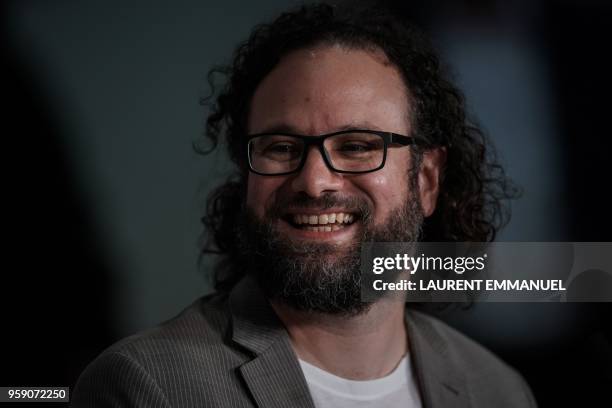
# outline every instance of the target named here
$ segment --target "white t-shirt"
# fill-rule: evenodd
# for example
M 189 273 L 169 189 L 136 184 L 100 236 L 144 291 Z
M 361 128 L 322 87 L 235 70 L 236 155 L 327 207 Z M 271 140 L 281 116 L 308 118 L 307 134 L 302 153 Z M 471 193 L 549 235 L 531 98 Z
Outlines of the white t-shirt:
M 361 408 L 378 407 L 393 408 L 397 407 L 408 408 L 422 408 L 420 397 L 410 365 L 410 360 L 407 354 L 392 373 L 380 379 L 361 381 L 349 380 L 336 376 L 306 362 L 299 360 L 316 407 L 321 408 Z

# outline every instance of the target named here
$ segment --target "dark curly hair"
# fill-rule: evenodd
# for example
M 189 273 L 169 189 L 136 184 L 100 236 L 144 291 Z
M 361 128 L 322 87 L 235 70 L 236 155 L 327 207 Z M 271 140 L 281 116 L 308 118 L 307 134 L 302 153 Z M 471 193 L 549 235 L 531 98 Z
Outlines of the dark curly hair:
M 217 290 L 228 290 L 239 280 L 244 272 L 234 264 L 240 258 L 235 237 L 237 219 L 244 207 L 247 172 L 244 136 L 249 132 L 246 124 L 251 99 L 259 83 L 289 52 L 319 45 L 336 44 L 357 49 L 382 50 L 400 72 L 410 93 L 414 120 L 413 135 L 424 141 L 424 146 L 415 151 L 418 160 L 424 149 L 445 147 L 447 155 L 435 212 L 424 221 L 422 239 L 430 242 L 449 241 L 485 242 L 494 240 L 497 231 L 509 220 L 509 210 L 504 201 L 517 195 L 517 191 L 498 163 L 489 141 L 482 131 L 468 119 L 463 95 L 450 81 L 430 43 L 419 30 L 385 8 L 361 8 L 315 4 L 282 14 L 271 23 L 257 26 L 248 40 L 238 47 L 229 66 L 213 68 L 207 75 L 213 94 L 202 102 L 211 107 L 206 123 L 205 141 L 209 148 L 196 145 L 197 152 L 207 153 L 215 149 L 220 142 L 225 142 L 231 159 L 238 167 L 238 172 L 209 195 L 205 214 L 202 219 L 207 235 L 202 250 L 203 254 L 221 254 L 214 276 L 214 285 Z M 214 93 L 214 80 L 219 73 L 228 80 L 218 95 Z

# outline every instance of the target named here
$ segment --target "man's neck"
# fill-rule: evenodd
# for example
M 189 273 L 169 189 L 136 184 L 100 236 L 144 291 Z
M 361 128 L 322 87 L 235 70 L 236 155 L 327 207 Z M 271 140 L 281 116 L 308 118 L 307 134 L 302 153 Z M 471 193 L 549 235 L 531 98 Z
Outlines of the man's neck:
M 368 312 L 354 317 L 338 316 L 326 314 L 300 312 L 280 304 L 272 304 L 272 306 L 287 329 L 294 349 L 300 359 L 340 377 L 355 380 L 366 380 L 380 378 L 392 372 L 407 352 L 408 346 L 404 317 L 405 305 L 401 302 L 379 301 L 370 308 Z

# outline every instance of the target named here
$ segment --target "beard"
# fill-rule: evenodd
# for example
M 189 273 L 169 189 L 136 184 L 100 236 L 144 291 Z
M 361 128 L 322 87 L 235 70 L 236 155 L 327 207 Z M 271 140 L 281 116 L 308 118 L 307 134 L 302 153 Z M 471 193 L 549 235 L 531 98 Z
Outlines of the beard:
M 369 206 L 365 200 L 331 193 L 315 199 L 302 194 L 285 200 L 279 200 L 266 213 L 261 220 L 247 207 L 241 215 L 236 230 L 242 260 L 238 262 L 258 283 L 268 299 L 300 311 L 349 316 L 355 316 L 367 312 L 373 303 L 362 302 L 361 295 L 363 280 L 361 269 L 361 247 L 364 242 L 416 242 L 420 236 L 424 218 L 420 202 L 413 193 L 409 193 L 405 204 L 393 210 L 381 225 L 374 225 Z M 277 228 L 281 213 L 287 207 L 327 209 L 334 207 L 346 209 L 356 216 L 359 228 L 351 243 L 339 245 L 323 242 L 294 240 L 286 234 L 280 233 Z M 419 191 L 412 187 L 410 191 Z

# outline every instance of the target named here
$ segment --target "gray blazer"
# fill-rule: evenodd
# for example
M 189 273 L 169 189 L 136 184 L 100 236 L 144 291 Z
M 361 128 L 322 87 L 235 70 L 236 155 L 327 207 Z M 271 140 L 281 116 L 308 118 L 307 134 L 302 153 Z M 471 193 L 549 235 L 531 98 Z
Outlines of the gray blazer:
M 293 407 L 314 408 L 313 400 L 286 331 L 261 292 L 251 279 L 245 277 L 229 295 L 215 294 L 201 298 L 176 317 L 151 330 L 126 338 L 105 351 L 87 367 L 79 379 L 71 397 L 73 407 Z M 533 396 L 521 376 L 485 349 L 440 321 L 424 314 L 408 310 L 406 318 L 412 361 L 424 408 L 536 407 Z

